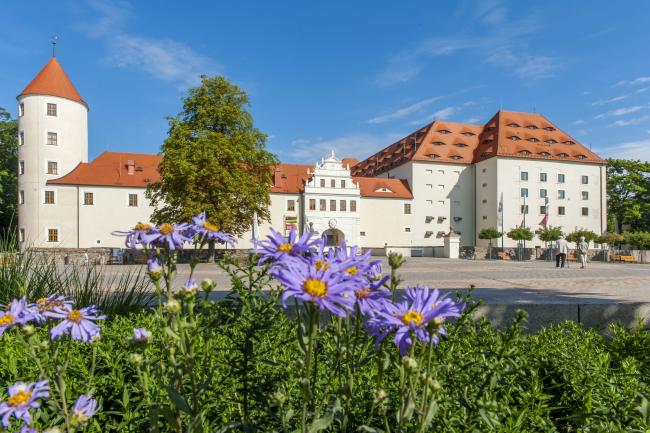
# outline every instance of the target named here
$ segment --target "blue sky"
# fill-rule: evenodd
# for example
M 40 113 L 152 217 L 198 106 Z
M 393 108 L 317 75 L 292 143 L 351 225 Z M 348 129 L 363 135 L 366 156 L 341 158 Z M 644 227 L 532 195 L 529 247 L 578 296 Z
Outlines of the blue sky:
M 181 107 L 181 96 L 200 74 L 223 74 L 249 92 L 256 125 L 269 136 L 268 147 L 284 161 L 312 163 L 334 148 L 340 156 L 363 158 L 434 119 L 482 124 L 499 109 L 540 112 L 579 141 L 604 156 L 650 159 L 650 2 L 569 1 L 333 1 L 185 2 L 92 0 L 63 2 L 24 1 L 4 4 L 0 18 L 0 105 L 16 114 L 15 97 L 51 57 L 50 37 L 59 34 L 58 58 L 90 107 L 90 158 L 105 150 L 157 153 L 167 131 L 165 116 L 177 114 Z

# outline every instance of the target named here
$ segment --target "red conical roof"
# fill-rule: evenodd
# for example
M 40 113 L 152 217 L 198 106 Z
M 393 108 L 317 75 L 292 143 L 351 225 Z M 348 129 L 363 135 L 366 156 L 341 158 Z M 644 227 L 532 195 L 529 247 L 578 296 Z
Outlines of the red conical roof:
M 82 98 L 72 83 L 56 58 L 52 57 L 50 60 L 38 74 L 21 93 L 19 96 L 35 94 L 44 95 L 55 96 L 72 100 L 83 104 L 87 106 L 86 102 Z

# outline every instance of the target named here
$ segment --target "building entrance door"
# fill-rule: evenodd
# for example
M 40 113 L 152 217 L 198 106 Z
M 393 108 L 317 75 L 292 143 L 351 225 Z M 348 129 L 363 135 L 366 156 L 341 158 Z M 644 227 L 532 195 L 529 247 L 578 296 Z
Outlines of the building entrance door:
M 332 247 L 336 247 L 340 246 L 342 242 L 345 238 L 343 232 L 337 229 L 329 229 L 324 232 L 323 233 L 322 237 L 325 242 L 325 246 Z

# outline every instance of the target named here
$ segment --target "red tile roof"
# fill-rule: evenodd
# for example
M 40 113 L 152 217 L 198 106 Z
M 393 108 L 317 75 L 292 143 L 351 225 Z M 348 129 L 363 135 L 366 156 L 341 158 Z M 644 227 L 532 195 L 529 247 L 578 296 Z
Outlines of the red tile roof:
M 83 185 L 102 186 L 135 187 L 143 188 L 159 179 L 159 174 L 157 168 L 162 158 L 160 155 L 152 154 L 113 152 L 104 152 L 90 163 L 81 163 L 70 173 L 60 178 L 48 181 L 47 184 L 60 185 Z M 129 164 L 133 167 L 132 174 L 129 174 Z
M 82 98 L 72 83 L 56 58 L 52 57 L 48 63 L 43 68 L 21 93 L 19 96 L 36 94 L 43 95 L 55 96 L 72 100 L 83 104 L 87 106 L 86 102 Z
M 410 160 L 470 164 L 495 156 L 503 156 L 521 158 L 576 161 L 588 163 L 605 164 L 606 162 L 558 128 L 541 114 L 513 112 L 500 110 L 484 126 L 442 121 L 434 121 L 355 165 L 352 169 L 353 175 L 377 176 Z
M 274 183 L 271 189 L 271 193 L 298 193 L 303 191 L 306 180 L 310 177 L 308 170 L 313 169 L 313 165 L 295 164 L 279 164 L 275 169 L 273 181 Z
M 354 181 L 359 185 L 361 197 L 397 198 L 408 199 L 412 199 L 413 196 L 407 181 L 403 179 L 389 178 L 355 177 L 354 176 Z

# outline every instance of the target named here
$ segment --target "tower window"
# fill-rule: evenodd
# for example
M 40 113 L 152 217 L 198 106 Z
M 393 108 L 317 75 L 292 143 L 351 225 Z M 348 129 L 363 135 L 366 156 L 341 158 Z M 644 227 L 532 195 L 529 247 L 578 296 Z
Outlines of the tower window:
M 84 192 L 84 205 L 94 205 L 94 194 L 91 192 Z
M 54 191 L 45 191 L 44 202 L 44 204 L 55 204 L 55 196 Z
M 405 203 L 404 206 L 404 214 L 411 214 L 411 204 L 407 203 Z
M 287 211 L 295 211 L 295 200 L 288 200 L 287 203 Z
M 315 211 L 316 209 L 316 200 L 314 199 L 309 199 L 309 210 Z
M 138 207 L 138 195 L 136 194 L 129 194 L 128 197 L 128 206 L 131 207 Z
M 21 242 L 25 242 L 25 230 L 24 228 L 20 228 L 19 231 L 19 241 Z
M 47 135 L 47 144 L 50 145 L 58 145 L 58 134 L 55 132 L 48 132 Z
M 24 190 L 21 190 L 19 193 L 19 204 L 23 204 L 25 203 L 25 199 Z
M 25 166 L 24 161 L 19 161 L 19 174 L 22 175 L 24 174 L 25 170 Z
M 351 200 L 350 203 L 350 212 L 356 212 L 356 200 Z
M 47 241 L 50 242 L 58 242 L 59 240 L 58 233 L 58 229 L 53 229 L 49 228 L 51 229 L 47 229 Z
M 19 136 L 19 145 L 23 146 L 25 141 L 24 138 L 24 132 L 22 131 L 20 131 Z
M 58 163 L 55 161 L 48 161 L 47 164 L 47 174 L 54 175 L 58 174 Z
M 340 211 L 345 212 L 347 209 L 347 204 L 345 200 L 340 200 Z
M 20 103 L 19 106 L 19 115 L 20 117 L 24 116 L 24 103 Z
M 47 115 L 56 117 L 57 115 L 57 105 L 53 103 L 47 103 Z

